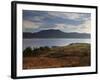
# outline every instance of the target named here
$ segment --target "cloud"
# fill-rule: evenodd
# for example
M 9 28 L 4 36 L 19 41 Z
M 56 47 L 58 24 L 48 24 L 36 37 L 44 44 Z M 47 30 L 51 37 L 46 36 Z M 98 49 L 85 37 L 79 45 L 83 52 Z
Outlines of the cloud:
M 73 25 L 66 25 L 66 27 L 63 27 L 65 28 L 61 30 L 65 32 L 67 31 L 68 32 L 73 32 L 86 33 L 90 33 L 91 31 L 91 21 L 89 20 L 87 21 L 84 22 L 84 23 L 77 26 Z
M 36 21 L 40 21 L 44 19 L 44 16 L 35 16 L 34 19 Z
M 28 10 L 23 10 L 23 20 L 27 20 L 35 22 L 38 22 L 42 21 L 45 17 L 46 12 L 42 11 L 38 11 Z
M 36 11 L 24 10 L 23 13 L 23 19 L 25 20 L 29 20 L 35 22 L 41 22 L 46 24 L 50 23 L 48 24 L 52 23 L 50 24 L 55 24 L 60 23 L 60 24 L 64 23 L 69 24 L 74 24 L 75 25 L 82 24 L 83 20 L 84 19 L 89 17 L 84 17 L 88 14 L 78 13 L 73 13 L 69 12 L 71 13 L 67 12 L 61 12 L 47 11 Z
M 39 28 L 42 23 L 34 22 L 27 20 L 23 20 L 23 27 L 26 28 L 35 28 L 33 29 L 38 28 Z
M 79 30 L 82 32 L 90 33 L 91 31 L 91 21 L 89 20 L 87 21 L 85 21 L 84 24 L 80 25 Z
M 90 17 L 88 12 L 88 14 L 86 13 L 80 13 L 68 12 L 58 12 L 60 13 L 56 12 L 48 12 L 48 14 L 53 16 L 60 17 L 66 19 L 75 20 L 82 19 L 86 19 L 84 18 L 88 19 L 86 18 Z
M 55 29 L 65 29 L 66 26 L 67 28 L 66 24 L 56 24 L 54 28 Z
M 84 32 L 88 33 L 90 32 L 91 24 L 91 17 L 90 13 L 81 13 L 65 12 L 61 12 L 45 11 L 38 11 L 24 10 L 23 13 L 23 31 L 36 32 L 42 30 L 53 29 L 57 29 L 61 30 L 65 32 Z

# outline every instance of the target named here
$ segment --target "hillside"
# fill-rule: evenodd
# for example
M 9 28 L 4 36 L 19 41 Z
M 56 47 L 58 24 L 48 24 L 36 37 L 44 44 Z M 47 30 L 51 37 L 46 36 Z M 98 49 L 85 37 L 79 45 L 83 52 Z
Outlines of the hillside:
M 23 38 L 90 38 L 90 34 L 84 33 L 80 33 L 74 32 L 66 33 L 59 30 L 50 29 L 48 30 L 44 30 L 34 33 L 27 32 L 23 32 Z
M 57 47 L 47 48 L 49 47 L 43 47 L 37 48 L 33 50 L 31 48 L 27 48 L 27 49 L 23 51 L 23 69 L 32 69 L 37 68 L 35 69 L 40 68 L 49 68 L 64 67 L 71 67 L 86 66 L 90 66 L 90 44 L 84 43 L 73 43 L 67 46 Z

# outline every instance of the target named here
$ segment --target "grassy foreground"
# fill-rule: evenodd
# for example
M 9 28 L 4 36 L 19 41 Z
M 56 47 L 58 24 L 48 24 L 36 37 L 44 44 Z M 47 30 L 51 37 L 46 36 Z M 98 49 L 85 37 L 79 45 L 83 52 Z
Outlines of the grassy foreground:
M 30 48 L 26 48 L 23 52 L 23 69 L 32 69 L 47 68 L 52 68 L 67 67 L 73 67 L 86 66 L 90 66 L 90 52 L 91 54 L 90 50 L 91 52 L 90 48 L 90 44 L 84 43 L 73 43 L 67 46 L 62 46 L 60 47 L 54 46 L 51 48 L 47 47 L 43 47 L 37 48 L 33 50 Z

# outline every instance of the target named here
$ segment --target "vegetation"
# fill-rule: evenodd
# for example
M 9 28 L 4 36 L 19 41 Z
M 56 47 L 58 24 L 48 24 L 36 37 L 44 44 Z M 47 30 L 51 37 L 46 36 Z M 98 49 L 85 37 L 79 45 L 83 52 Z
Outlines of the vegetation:
M 90 44 L 84 43 L 73 43 L 67 46 L 63 46 L 59 47 L 60 46 L 56 47 L 58 46 L 54 47 L 54 46 L 50 48 L 46 46 L 45 47 L 35 48 L 32 50 L 33 49 L 29 47 L 24 50 L 23 53 L 23 67 L 24 69 L 39 68 L 58 67 L 69 67 L 84 66 L 89 66 L 90 64 Z
M 33 52 L 31 48 L 30 47 L 26 48 L 23 52 L 23 56 L 26 57 L 24 56 L 28 57 L 26 56 L 32 56 Z
M 45 47 L 35 48 L 34 47 L 33 51 L 31 47 L 26 48 L 23 52 L 23 57 L 27 57 L 32 56 L 34 57 L 42 55 L 44 52 L 50 51 L 50 48 L 46 46 Z

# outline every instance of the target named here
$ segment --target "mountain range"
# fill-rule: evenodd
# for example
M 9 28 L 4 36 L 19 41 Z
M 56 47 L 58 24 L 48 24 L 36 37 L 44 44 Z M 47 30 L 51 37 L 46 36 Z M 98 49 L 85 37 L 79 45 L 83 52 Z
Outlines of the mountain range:
M 70 32 L 71 33 L 64 32 L 60 30 L 48 29 L 50 30 L 42 30 L 38 32 L 33 33 L 29 32 L 23 32 L 23 38 L 27 38 L 25 39 L 29 38 L 27 39 L 34 38 L 90 38 L 90 34 L 88 33 L 84 33 Z

